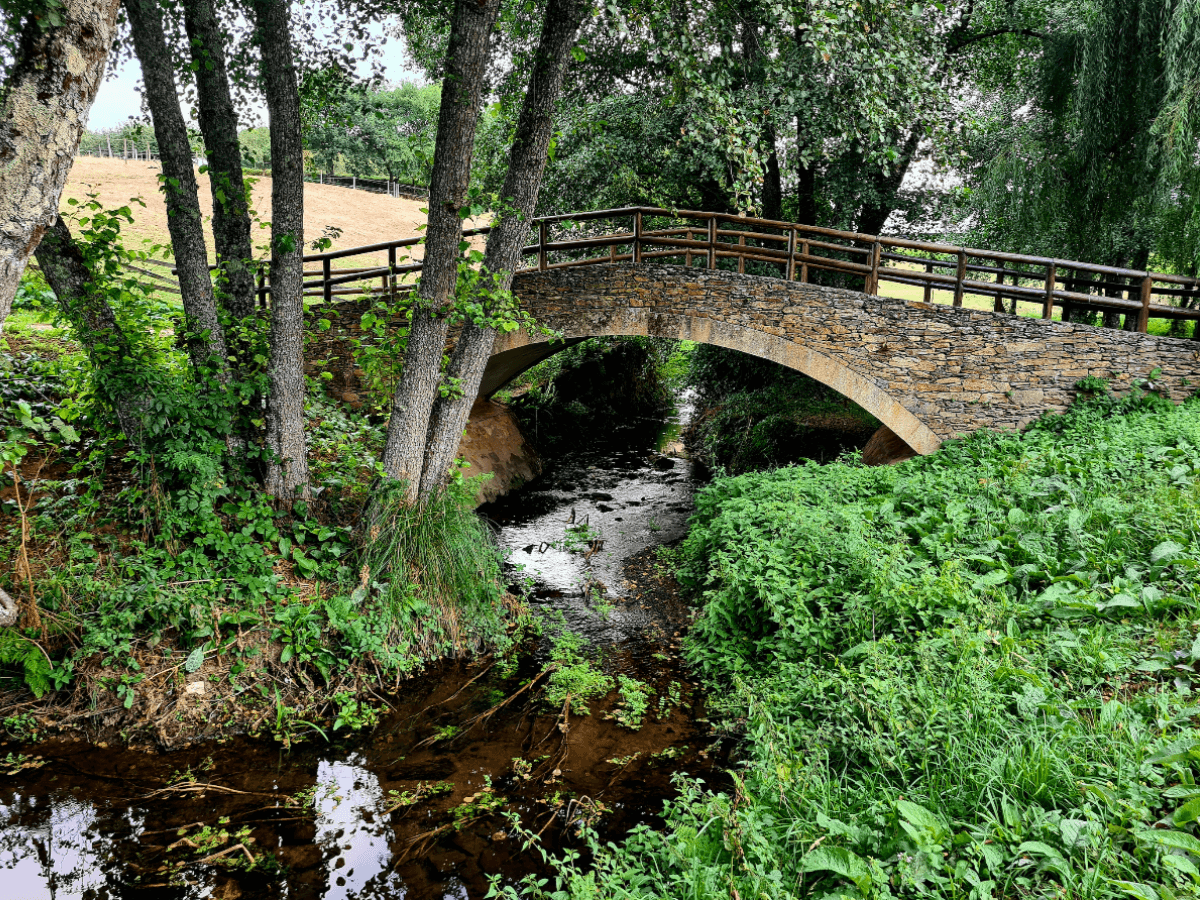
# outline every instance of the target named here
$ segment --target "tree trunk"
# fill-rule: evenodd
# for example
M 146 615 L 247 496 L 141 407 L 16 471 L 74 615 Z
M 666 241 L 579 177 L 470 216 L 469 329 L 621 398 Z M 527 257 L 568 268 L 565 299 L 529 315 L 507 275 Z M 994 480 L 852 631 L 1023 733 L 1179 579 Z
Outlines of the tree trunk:
M 764 130 L 764 135 L 768 150 L 764 183 L 762 193 L 762 214 L 765 219 L 780 221 L 783 217 L 781 173 L 776 146 L 776 134 L 774 126 L 769 123 Z
M 218 318 L 212 281 L 208 267 L 207 252 L 191 148 L 174 81 L 174 65 L 165 37 L 158 0 L 124 0 L 134 45 L 143 73 L 146 99 L 150 109 L 162 164 L 163 189 L 168 215 L 168 227 L 174 252 L 187 329 L 190 334 L 189 349 L 196 376 L 200 377 L 212 359 L 221 382 L 228 381 L 228 361 L 223 329 Z
M 798 186 L 797 197 L 798 205 L 796 219 L 797 224 L 817 225 L 816 182 L 816 171 L 815 164 L 805 165 L 801 162 L 798 166 Z
M 225 305 L 235 319 L 244 319 L 254 314 L 255 293 L 254 274 L 248 262 L 252 259 L 251 225 L 241 162 L 241 150 L 238 138 L 238 122 L 232 101 L 223 45 L 224 39 L 211 0 L 186 0 L 183 4 L 185 25 L 196 70 L 199 124 L 205 142 L 213 204 L 213 230 L 216 254 L 224 276 Z
M 134 447 L 141 446 L 143 427 L 143 399 L 134 389 L 136 382 L 135 352 L 102 291 L 94 284 L 91 273 L 65 222 L 59 216 L 43 238 L 36 252 L 37 262 L 56 296 L 64 317 L 72 323 L 76 335 L 89 357 L 103 397 L 113 408 L 126 439 Z
M 254 0 L 256 35 L 261 55 L 261 71 L 270 120 L 270 143 L 272 159 L 271 308 L 269 369 L 270 393 L 267 412 L 267 441 L 274 458 L 269 462 L 266 489 L 277 497 L 308 496 L 308 472 L 304 408 L 306 389 L 303 368 L 303 225 L 304 203 L 303 154 L 298 83 L 292 51 L 287 0 Z
M 404 369 L 394 397 L 382 462 L 386 475 L 405 482 L 409 500 L 415 500 L 424 467 L 426 436 L 440 378 L 440 370 L 448 326 L 442 310 L 456 285 L 463 225 L 458 213 L 466 196 L 486 69 L 490 54 L 490 37 L 501 0 L 456 0 L 447 56 L 428 209 L 424 262 L 418 292 L 419 307 L 414 311 L 404 361 Z
M 43 236 L 57 218 L 60 199 L 94 99 L 104 73 L 105 65 L 115 34 L 120 0 L 65 0 L 58 11 L 63 24 L 43 30 L 28 20 L 8 79 L 0 90 L 0 334 L 7 318 L 24 268 Z
M 503 209 L 488 238 L 483 270 L 497 276 L 494 288 L 508 291 L 528 235 L 529 223 L 535 210 L 553 129 L 555 108 L 562 90 L 567 63 L 579 29 L 590 4 L 589 0 L 549 0 L 533 71 L 509 155 L 510 162 L 501 194 Z M 421 477 L 420 494 L 422 501 L 440 488 L 457 450 L 494 343 L 495 329 L 467 323 L 454 349 L 447 375 L 448 381 L 461 387 L 459 396 L 439 399 L 435 405 L 428 433 L 426 463 Z
M 895 208 L 897 195 L 919 145 L 921 134 L 920 128 L 914 127 L 901 147 L 899 159 L 893 169 L 885 174 L 881 172 L 876 175 L 876 199 L 874 203 L 866 205 L 860 213 L 856 229 L 859 233 L 877 235 L 881 233 L 887 220 Z

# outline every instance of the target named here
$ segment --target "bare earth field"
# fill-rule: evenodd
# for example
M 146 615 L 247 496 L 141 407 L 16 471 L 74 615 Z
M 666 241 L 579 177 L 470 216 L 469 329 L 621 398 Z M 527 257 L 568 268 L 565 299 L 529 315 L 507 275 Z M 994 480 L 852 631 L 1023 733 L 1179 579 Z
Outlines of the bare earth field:
M 348 248 L 421 235 L 417 228 L 425 222 L 424 202 L 391 197 L 343 188 L 310 183 L 305 185 L 305 238 L 308 243 L 321 236 L 327 226 L 339 227 L 343 232 L 333 245 L 333 249 Z M 137 248 L 142 240 L 165 244 L 169 241 L 165 203 L 158 187 L 159 163 L 77 156 L 63 195 L 62 210 L 68 212 L 67 198 L 83 199 L 93 192 L 106 207 L 120 207 L 139 197 L 146 203 L 145 209 L 133 204 L 134 224 L 127 229 L 129 248 Z M 258 178 L 253 187 L 253 204 L 263 222 L 270 222 L 272 178 Z M 201 209 L 206 218 L 210 259 L 213 255 L 211 232 L 212 199 L 207 175 L 199 175 Z M 253 235 L 257 256 L 265 256 L 268 231 L 264 229 Z M 386 263 L 386 254 L 380 254 L 380 263 Z M 415 255 L 419 257 L 421 248 L 417 246 Z

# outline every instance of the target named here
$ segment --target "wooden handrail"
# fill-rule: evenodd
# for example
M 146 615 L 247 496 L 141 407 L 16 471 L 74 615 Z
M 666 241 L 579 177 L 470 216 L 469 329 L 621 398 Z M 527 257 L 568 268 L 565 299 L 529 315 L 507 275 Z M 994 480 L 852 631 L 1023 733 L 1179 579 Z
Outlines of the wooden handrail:
M 1157 298 L 1187 298 L 1200 296 L 1200 279 L 1067 260 L 860 233 L 726 213 L 633 206 L 621 208 L 555 215 L 529 220 L 530 236 L 535 241 L 522 247 L 521 258 L 534 257 L 534 266 L 519 271 L 541 271 L 606 262 L 673 258 L 715 269 L 721 260 L 736 260 L 738 271 L 745 271 L 746 261 L 768 263 L 782 278 L 807 282 L 814 269 L 862 279 L 865 292 L 877 295 L 881 282 L 920 286 L 928 303 L 935 290 L 951 292 L 953 306 L 962 306 L 966 294 L 988 297 L 998 313 L 1006 301 L 1039 303 L 1042 317 L 1052 318 L 1056 305 L 1120 311 L 1136 316 L 1138 331 L 1145 331 L 1150 318 L 1200 319 L 1200 310 L 1153 302 Z M 408 238 L 304 256 L 305 263 L 318 263 L 321 271 L 306 272 L 305 291 L 318 290 L 326 300 L 352 291 L 333 287 L 379 279 L 379 284 L 362 293 L 392 293 L 409 287 L 397 283 L 397 276 L 422 270 L 421 260 L 397 266 L 397 250 L 422 244 L 423 238 Z M 387 251 L 388 265 L 334 270 L 332 261 Z M 570 235 L 575 224 L 611 222 L 617 230 L 590 228 L 580 236 Z M 256 291 L 263 305 L 271 289 L 262 266 Z M 490 235 L 490 225 L 463 230 L 464 238 Z M 1076 287 L 1109 292 L 1112 296 L 1079 292 Z M 564 239 L 554 240 L 554 225 L 567 232 Z M 552 254 L 569 254 L 565 261 L 552 261 Z M 995 281 L 977 281 L 978 275 L 995 276 Z M 608 255 L 592 256 L 588 250 L 604 250 Z

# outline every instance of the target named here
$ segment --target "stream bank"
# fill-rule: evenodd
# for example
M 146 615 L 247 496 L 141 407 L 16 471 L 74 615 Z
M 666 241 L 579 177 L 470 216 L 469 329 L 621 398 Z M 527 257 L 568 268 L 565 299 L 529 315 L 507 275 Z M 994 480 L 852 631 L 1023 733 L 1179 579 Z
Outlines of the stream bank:
M 339 721 L 312 721 L 307 741 L 287 749 L 263 740 L 229 737 L 162 754 L 69 740 L 0 745 L 0 874 L 13 897 L 336 897 L 482 898 L 492 876 L 509 885 L 543 869 L 539 850 L 525 845 L 532 834 L 546 850 L 581 849 L 580 826 L 592 827 L 601 841 L 618 841 L 638 824 L 656 825 L 664 801 L 676 795 L 671 777 L 680 772 L 721 786 L 728 745 L 711 732 L 702 695 L 678 655 L 690 614 L 656 548 L 683 535 L 695 479 L 678 446 L 679 417 L 642 419 L 579 444 L 521 490 L 483 508 L 509 558 L 508 576 L 522 586 L 536 615 L 521 617 L 528 636 L 507 656 L 441 661 L 388 695 L 345 684 Z M 189 676 L 208 692 L 224 686 Z M 280 709 L 265 695 L 263 710 Z

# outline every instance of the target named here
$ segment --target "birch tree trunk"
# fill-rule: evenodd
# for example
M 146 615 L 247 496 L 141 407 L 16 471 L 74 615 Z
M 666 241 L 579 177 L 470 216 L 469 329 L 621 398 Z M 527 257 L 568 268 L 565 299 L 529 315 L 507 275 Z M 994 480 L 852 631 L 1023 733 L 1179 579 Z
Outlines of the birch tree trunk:
M 113 409 L 126 439 L 134 447 L 141 446 L 143 427 L 142 411 L 148 398 L 135 392 L 136 366 L 134 350 L 103 293 L 97 289 L 85 260 L 62 217 L 57 217 L 54 225 L 48 230 L 36 251 L 37 262 L 56 296 L 64 317 L 72 323 L 76 336 L 89 356 L 103 397 Z
M 456 0 L 448 49 L 430 189 L 423 270 L 406 349 L 403 372 L 393 400 L 382 464 L 387 476 L 405 482 L 409 500 L 415 500 L 425 461 L 426 439 L 432 408 L 436 397 L 448 326 L 442 310 L 455 289 L 463 227 L 459 214 L 468 188 L 471 162 L 487 63 L 490 55 L 490 37 L 501 0 Z
M 553 129 L 555 108 L 562 90 L 566 67 L 581 24 L 590 6 L 589 0 L 549 0 L 533 69 L 510 152 L 510 162 L 501 194 L 503 209 L 488 238 L 483 268 L 500 276 L 496 287 L 508 291 L 528 235 L 529 223 L 535 210 Z M 457 378 L 462 388 L 460 395 L 437 399 L 428 431 L 428 452 L 420 483 L 422 501 L 441 487 L 455 455 L 494 343 L 495 329 L 467 323 L 452 353 L 447 379 L 452 385 Z
M 270 142 L 272 159 L 271 296 L 270 348 L 268 368 L 270 387 L 267 410 L 267 443 L 274 457 L 268 464 L 266 487 L 276 497 L 307 497 L 309 485 L 304 408 L 306 389 L 303 368 L 303 301 L 304 203 L 303 154 L 298 83 L 292 48 L 287 0 L 254 0 L 255 32 L 261 55 L 261 71 L 270 119 Z
M 233 105 L 224 48 L 224 37 L 211 0 L 186 0 L 183 4 L 185 26 L 196 68 L 198 118 L 206 149 L 213 204 L 213 233 L 218 262 L 222 266 L 226 307 L 237 320 L 254 314 L 255 291 L 254 274 L 249 265 L 252 256 L 251 227 L 238 138 L 238 119 Z
M 189 353 L 197 377 L 201 377 L 212 358 L 219 380 L 227 383 L 229 375 L 224 332 L 218 317 L 208 259 L 191 148 L 174 81 L 174 65 L 165 37 L 160 9 L 156 0 L 124 0 L 135 51 L 142 68 L 146 99 L 150 109 L 162 164 L 163 189 L 168 215 L 168 227 L 174 252 L 187 330 L 194 335 L 189 341 Z
M 105 65 L 115 34 L 120 0 L 64 0 L 60 13 L 64 24 L 44 29 L 29 21 L 9 76 L 0 93 L 0 334 L 11 309 L 17 287 L 29 257 L 58 215 L 59 201 L 93 101 L 104 74 Z

